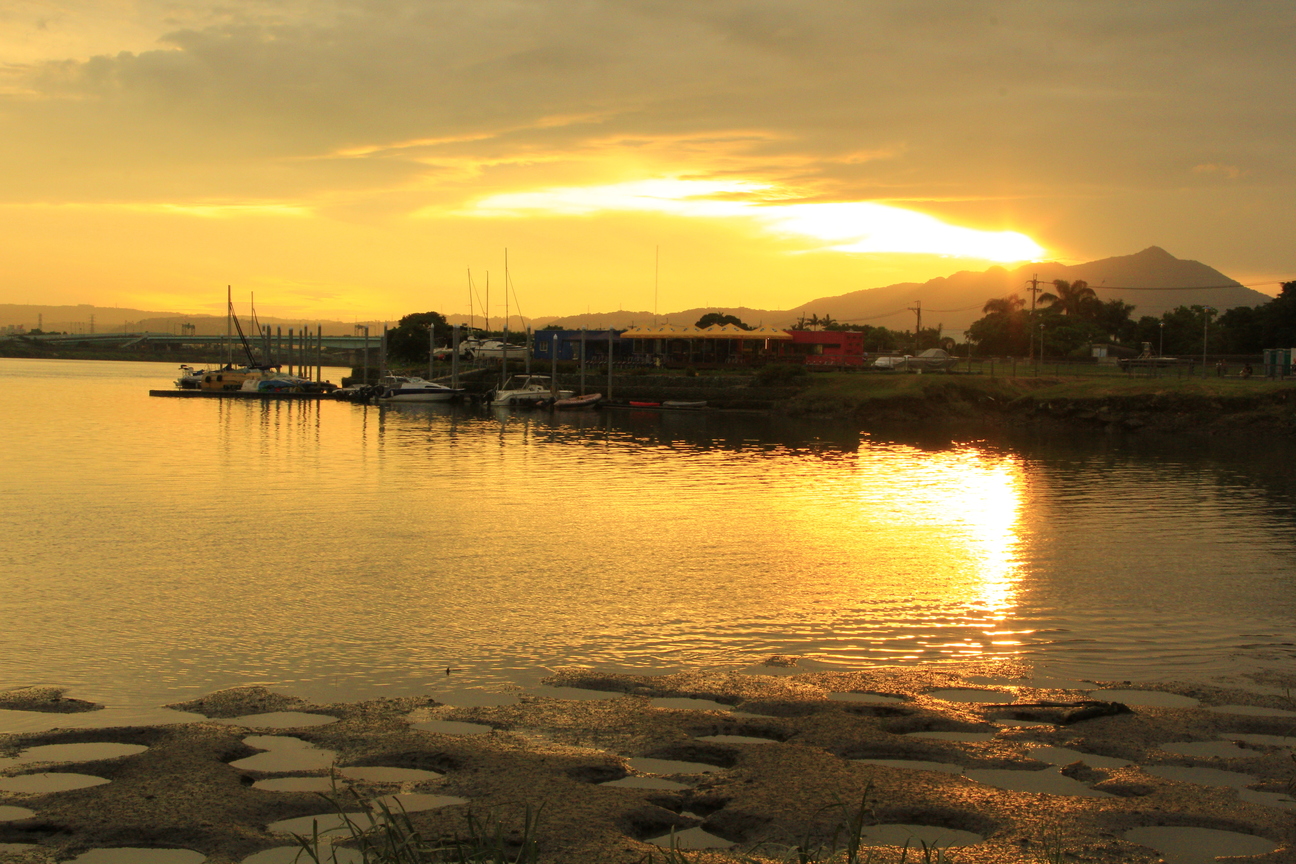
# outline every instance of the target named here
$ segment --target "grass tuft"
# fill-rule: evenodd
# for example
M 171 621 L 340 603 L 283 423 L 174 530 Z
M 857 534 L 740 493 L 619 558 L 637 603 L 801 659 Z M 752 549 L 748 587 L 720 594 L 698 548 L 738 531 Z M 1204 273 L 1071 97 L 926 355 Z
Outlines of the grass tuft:
M 469 809 L 465 817 L 465 831 L 431 842 L 416 829 L 403 807 L 365 801 L 352 787 L 339 794 L 335 781 L 333 793 L 320 793 L 343 820 L 348 836 L 342 841 L 359 852 L 364 864 L 535 864 L 539 861 L 538 826 L 543 805 L 533 808 L 529 803 L 525 808 L 520 838 L 512 840 L 504 822 L 491 811 L 480 812 Z M 337 864 L 336 848 L 329 838 L 321 838 L 317 823 L 310 836 L 293 835 L 299 846 L 298 861 L 316 864 Z M 360 804 L 364 816 L 358 820 L 345 808 L 348 803 Z

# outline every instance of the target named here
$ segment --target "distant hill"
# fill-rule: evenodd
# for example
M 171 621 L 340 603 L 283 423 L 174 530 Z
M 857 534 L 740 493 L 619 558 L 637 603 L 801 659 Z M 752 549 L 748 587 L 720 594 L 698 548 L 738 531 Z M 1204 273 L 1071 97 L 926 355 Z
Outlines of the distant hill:
M 1087 281 L 1103 300 L 1118 299 L 1136 306 L 1134 317 L 1157 316 L 1180 305 L 1208 304 L 1221 311 L 1237 306 L 1257 306 L 1273 298 L 1244 286 L 1214 269 L 1197 261 L 1179 259 L 1155 245 L 1138 253 L 1074 265 L 1047 262 L 1025 265 L 1012 270 L 996 266 L 982 272 L 962 271 L 922 283 L 902 283 L 816 299 L 789 310 L 705 307 L 659 316 L 657 320 L 690 325 L 709 311 L 734 314 L 747 323 L 781 327 L 791 326 L 803 315 L 830 315 L 834 320 L 906 330 L 914 328 L 917 316 L 910 309 L 921 303 L 925 328 L 941 324 L 947 333 L 959 334 L 981 316 L 985 300 L 1017 293 L 1030 303 L 1026 283 L 1037 275 L 1049 290 L 1054 279 Z M 553 322 L 575 327 L 626 326 L 653 320 L 651 313 L 621 312 L 536 319 L 538 327 Z
M 28 330 L 39 328 L 48 332 L 94 333 L 132 332 L 179 333 L 181 324 L 193 324 L 198 335 L 217 335 L 226 333 L 226 319 L 224 315 L 195 314 L 191 315 L 129 308 L 95 306 L 90 304 L 53 306 L 48 305 L 0 304 L 0 327 L 20 326 Z M 279 328 L 299 330 L 306 325 L 312 332 L 322 324 L 327 335 L 351 335 L 354 331 L 355 323 L 313 318 L 288 319 L 264 316 L 259 323 Z M 373 334 L 381 331 L 382 321 L 359 322 L 369 325 Z M 240 321 L 247 332 L 250 322 L 246 316 L 240 314 Z
M 1208 304 L 1221 311 L 1234 307 L 1262 305 L 1272 299 L 1199 262 L 1177 258 L 1155 245 L 1138 253 L 1074 265 L 1051 262 L 1024 265 L 1013 270 L 994 266 L 983 272 L 962 271 L 922 283 L 902 283 L 816 299 L 787 310 L 754 309 L 745 307 L 700 307 L 653 316 L 652 312 L 611 312 L 530 318 L 526 322 L 537 329 L 553 323 L 572 328 L 623 328 L 656 322 L 691 325 L 708 312 L 735 315 L 746 323 L 790 328 L 803 315 L 830 315 L 834 320 L 911 330 L 917 317 L 910 309 L 921 302 L 924 327 L 941 325 L 947 333 L 958 335 L 981 316 L 985 300 L 1017 293 L 1030 303 L 1026 283 L 1036 275 L 1048 289 L 1054 279 L 1085 280 L 1104 300 L 1120 299 L 1135 306 L 1134 317 L 1160 314 L 1181 305 Z M 178 314 L 112 307 L 0 304 L 0 327 L 20 325 L 29 329 L 36 327 L 39 315 L 46 331 L 88 332 L 92 315 L 96 332 L 147 331 L 179 333 L 180 324 L 192 323 L 200 334 L 225 333 L 225 316 Z M 328 335 L 354 334 L 356 323 L 332 320 L 264 318 L 261 323 L 285 329 L 322 326 Z M 469 324 L 469 316 L 450 315 L 451 323 Z M 381 331 L 381 321 L 366 321 L 374 335 Z M 514 316 L 510 325 L 519 329 L 524 325 Z M 502 322 L 497 316 L 490 323 L 498 329 Z

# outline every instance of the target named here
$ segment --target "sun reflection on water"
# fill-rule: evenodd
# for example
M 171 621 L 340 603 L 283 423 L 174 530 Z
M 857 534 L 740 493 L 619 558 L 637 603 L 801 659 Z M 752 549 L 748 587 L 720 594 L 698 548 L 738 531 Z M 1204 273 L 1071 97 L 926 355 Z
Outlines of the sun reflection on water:
M 859 656 L 889 656 L 904 660 L 936 653 L 963 658 L 989 654 L 1001 656 L 1021 644 L 1020 633 L 1006 623 L 1015 613 L 1021 576 L 1020 533 L 1026 490 L 1025 472 L 1020 458 L 973 444 L 933 452 L 906 445 L 865 443 L 856 452 L 823 461 L 805 460 L 804 487 L 814 492 L 793 497 L 793 515 L 802 532 L 831 540 L 835 554 L 849 549 L 850 561 L 834 560 L 831 552 L 819 563 L 838 569 L 839 633 L 857 633 Z M 894 630 L 901 621 L 910 632 L 909 644 L 898 648 Z M 882 630 L 888 631 L 887 646 L 879 645 Z

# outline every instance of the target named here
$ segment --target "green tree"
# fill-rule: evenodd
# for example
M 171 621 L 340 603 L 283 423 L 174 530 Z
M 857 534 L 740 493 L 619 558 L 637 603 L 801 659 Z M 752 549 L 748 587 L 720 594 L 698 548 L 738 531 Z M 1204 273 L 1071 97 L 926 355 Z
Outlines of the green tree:
M 444 344 L 450 336 L 450 327 L 445 318 L 438 312 L 409 314 L 403 317 L 395 328 L 388 331 L 387 338 L 387 353 L 391 360 L 399 363 L 416 364 L 426 362 L 429 354 L 429 329 L 432 329 L 432 337 L 440 344 Z
M 1209 335 L 1207 350 L 1211 352 L 1219 352 L 1222 341 L 1220 328 L 1214 324 L 1214 315 L 1208 332 L 1205 325 L 1206 307 L 1202 305 L 1192 306 L 1180 306 L 1163 314 L 1160 323 L 1164 325 L 1165 351 L 1167 355 L 1186 357 L 1200 356 L 1203 346 L 1203 334 Z M 1158 344 L 1157 340 L 1151 340 L 1154 345 Z
M 695 325 L 698 328 L 705 328 L 714 325 L 733 325 L 745 330 L 755 329 L 741 321 L 737 316 L 714 312 L 704 314 Z
M 1063 315 L 1070 317 L 1092 317 L 1101 305 L 1094 290 L 1083 279 L 1072 282 L 1058 279 L 1053 282 L 1057 293 L 1045 292 L 1039 296 L 1039 301 L 1048 307 L 1059 309 Z
M 1099 303 L 1096 310 L 1095 322 L 1103 335 L 1103 340 L 1124 343 L 1135 341 L 1136 329 L 1131 316 L 1137 307 L 1116 299 Z
M 1002 298 L 993 298 L 987 301 L 983 308 L 985 316 L 969 326 L 969 337 L 977 346 L 978 353 L 1002 356 L 1026 355 L 1029 343 L 1029 313 L 1023 310 L 1024 302 L 1020 296 L 1009 295 Z
M 1008 295 L 1002 298 L 994 298 L 987 300 L 983 308 L 983 314 L 999 314 L 1004 315 L 1013 313 L 1022 309 L 1025 304 L 1024 299 L 1018 295 Z
M 1296 281 L 1289 281 L 1282 284 L 1281 293 L 1273 300 L 1263 306 L 1264 322 L 1262 328 L 1262 338 L 1265 342 L 1255 350 L 1266 348 L 1296 347 Z
M 1220 330 L 1222 349 L 1225 353 L 1235 354 L 1260 353 L 1266 347 L 1277 347 L 1265 344 L 1266 326 L 1269 322 L 1268 308 L 1272 303 L 1255 307 L 1236 307 L 1228 310 L 1219 317 L 1217 324 Z

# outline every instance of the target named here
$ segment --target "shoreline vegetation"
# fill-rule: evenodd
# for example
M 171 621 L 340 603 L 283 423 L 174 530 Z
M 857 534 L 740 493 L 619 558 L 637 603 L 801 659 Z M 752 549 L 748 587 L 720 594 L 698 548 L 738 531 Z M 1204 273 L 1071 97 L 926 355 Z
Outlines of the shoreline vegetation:
M 634 370 L 614 375 L 614 392 L 625 398 L 706 399 L 715 407 L 758 409 L 789 417 L 853 422 L 864 428 L 878 424 L 974 424 L 990 426 L 1069 426 L 1129 432 L 1160 432 L 1217 435 L 1260 431 L 1296 434 L 1296 379 L 1273 380 L 1261 377 L 1209 376 L 1124 374 L 1094 366 L 1074 366 L 1058 375 L 1063 366 L 1047 363 L 1038 377 L 1025 373 L 1034 368 L 1025 363 L 999 362 L 993 375 L 987 360 L 971 372 L 913 374 L 882 372 L 806 372 L 799 367 L 771 366 L 753 373 L 724 370 Z M 143 355 L 136 352 L 67 352 L 57 358 L 42 354 L 40 359 L 119 360 L 186 363 L 217 363 L 211 356 Z M 566 386 L 579 382 L 574 366 L 560 364 L 560 379 Z M 591 372 L 586 383 L 589 390 L 599 389 L 606 378 Z M 1003 374 L 1020 368 L 1020 375 Z
M 363 830 L 372 823 L 366 813 L 398 813 L 406 857 L 365 857 L 364 862 L 529 861 L 544 864 L 717 864 L 943 861 L 959 864 L 1039 864 L 1045 862 L 1152 864 L 1160 858 L 1136 831 L 1161 827 L 1234 832 L 1273 851 L 1248 860 L 1263 864 L 1287 861 L 1296 842 L 1290 799 L 1296 780 L 1290 752 L 1294 678 L 1272 675 L 1246 689 L 1183 683 L 1130 690 L 1128 682 L 1033 679 L 1030 668 L 1009 662 L 831 671 L 808 669 L 792 657 L 775 656 L 740 671 L 692 671 L 654 677 L 560 669 L 539 691 L 503 690 L 475 703 L 443 694 L 320 705 L 258 687 L 241 687 L 166 707 L 191 713 L 174 725 L 59 729 L 56 714 L 42 730 L 0 736 L 0 783 L 37 771 L 47 776 L 92 775 L 102 784 L 59 792 L 0 792 L 0 808 L 27 808 L 0 821 L 0 845 L 1 861 L 52 862 L 104 847 L 195 849 L 211 864 L 230 864 L 307 837 L 341 812 Z M 128 745 L 130 754 L 87 762 L 22 762 L 32 748 L 94 742 Z M 63 700 L 47 687 L 0 693 L 8 710 L 49 711 Z M 902 847 L 894 832 L 944 832 L 933 848 Z M 354 846 L 346 827 L 331 838 Z M 415 854 L 418 844 L 450 854 Z M 325 838 L 319 861 L 331 860 Z
M 1111 376 L 989 378 L 984 375 L 918 375 L 872 376 L 828 375 L 810 384 L 782 405 L 782 411 L 792 416 L 848 419 L 863 423 L 877 422 L 908 423 L 970 422 L 1014 426 L 1080 426 L 1111 431 L 1216 434 L 1239 433 L 1260 429 L 1296 434 L 1296 381 L 1228 378 L 1158 378 Z

